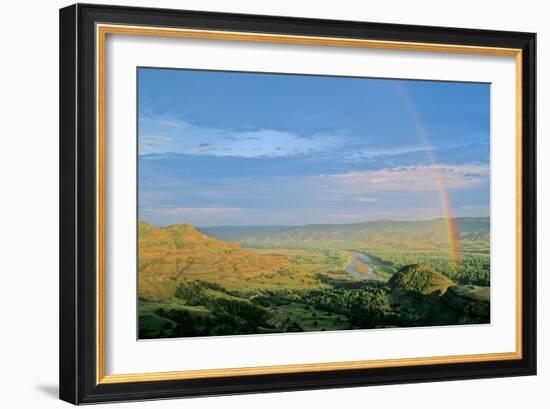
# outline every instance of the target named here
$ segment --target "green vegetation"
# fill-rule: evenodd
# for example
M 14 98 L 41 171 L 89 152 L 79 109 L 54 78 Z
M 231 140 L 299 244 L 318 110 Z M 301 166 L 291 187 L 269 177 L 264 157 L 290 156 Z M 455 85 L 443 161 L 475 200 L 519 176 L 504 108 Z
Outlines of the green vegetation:
M 488 219 L 456 219 L 459 236 L 460 263 L 456 266 L 450 259 L 443 220 L 416 222 L 383 221 L 348 225 L 322 225 L 298 227 L 271 226 L 265 227 L 232 227 L 197 229 L 189 225 L 176 225 L 159 228 L 143 222 L 139 223 L 139 338 L 203 336 L 334 330 L 483 323 L 489 322 L 489 289 L 490 279 Z
M 471 323 L 481 323 L 490 316 L 490 287 L 468 286 L 456 286 L 450 287 L 443 300 L 449 307 L 455 310 L 462 311 L 463 318 Z
M 242 246 L 257 249 L 267 248 L 272 249 L 307 249 L 313 251 L 324 249 L 334 252 L 338 250 L 353 250 L 365 253 L 376 263 L 376 272 L 389 277 L 403 266 L 411 264 L 426 264 L 441 272 L 454 281 L 464 285 L 469 284 L 483 286 L 490 286 L 490 261 L 489 218 L 456 218 L 455 222 L 459 235 L 460 264 L 455 266 L 450 258 L 446 221 L 442 219 L 422 221 L 394 221 L 384 220 L 362 223 L 330 225 L 309 225 L 301 227 L 270 226 L 266 227 L 216 227 L 200 229 L 203 233 L 224 240 L 239 242 Z
M 418 292 L 422 294 L 430 294 L 437 292 L 444 294 L 453 283 L 452 281 L 443 275 L 435 271 L 431 267 L 421 264 L 415 264 L 402 267 L 397 273 L 393 275 L 389 281 L 389 285 L 393 288 L 401 290 Z

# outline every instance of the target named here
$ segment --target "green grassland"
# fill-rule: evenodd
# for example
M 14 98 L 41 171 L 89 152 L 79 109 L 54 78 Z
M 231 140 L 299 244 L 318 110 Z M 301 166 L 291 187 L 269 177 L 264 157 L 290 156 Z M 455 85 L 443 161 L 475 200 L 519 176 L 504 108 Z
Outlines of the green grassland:
M 238 242 L 244 247 L 259 249 L 263 248 L 308 249 L 315 252 L 324 249 L 331 251 L 352 249 L 369 254 L 377 264 L 376 268 L 381 274 L 391 275 L 404 265 L 419 263 L 430 265 L 462 284 L 490 286 L 490 261 L 489 218 L 456 218 L 455 222 L 459 235 L 459 246 L 461 262 L 458 266 L 451 261 L 448 253 L 449 249 L 447 238 L 446 221 L 442 219 L 419 221 L 390 221 L 384 220 L 364 223 L 329 225 L 311 225 L 300 227 L 278 227 L 270 226 L 266 228 L 216 227 L 200 229 L 204 233 L 223 240 Z
M 297 227 L 273 226 L 222 227 L 197 229 L 189 225 L 176 225 L 160 228 L 140 221 L 139 228 L 138 288 L 139 292 L 139 338 L 148 338 L 251 334 L 460 324 L 489 322 L 489 287 L 490 283 L 489 222 L 487 218 L 456 219 L 459 236 L 460 265 L 453 264 L 448 253 L 444 220 L 409 222 L 382 221 L 344 225 L 321 225 Z

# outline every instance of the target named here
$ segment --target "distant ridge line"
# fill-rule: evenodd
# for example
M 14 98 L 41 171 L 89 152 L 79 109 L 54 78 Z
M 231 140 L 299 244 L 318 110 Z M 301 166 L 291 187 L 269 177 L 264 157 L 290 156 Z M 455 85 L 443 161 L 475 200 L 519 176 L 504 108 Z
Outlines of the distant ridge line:
M 158 228 L 166 228 L 174 226 L 186 225 L 190 225 L 200 230 L 201 229 L 239 228 L 243 229 L 252 228 L 279 229 L 284 229 L 327 226 L 355 226 L 368 224 L 387 223 L 421 223 L 441 221 L 447 220 L 447 218 L 439 217 L 441 218 L 408 220 L 384 219 L 379 219 L 370 221 L 366 221 L 349 223 L 317 223 L 298 225 L 278 225 L 274 224 L 266 225 L 224 225 L 200 226 L 185 222 L 179 223 L 173 223 L 161 226 L 152 223 L 144 220 L 139 220 L 139 223 L 145 223 Z M 465 217 L 453 217 L 453 221 L 475 221 L 490 220 L 490 216 L 471 217 L 467 216 Z

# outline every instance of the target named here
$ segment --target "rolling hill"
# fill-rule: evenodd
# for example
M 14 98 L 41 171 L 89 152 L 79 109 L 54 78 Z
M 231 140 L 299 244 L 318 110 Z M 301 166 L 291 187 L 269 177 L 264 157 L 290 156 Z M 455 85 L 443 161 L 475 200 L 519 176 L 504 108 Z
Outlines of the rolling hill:
M 198 228 L 204 234 L 224 240 L 235 241 L 245 246 L 256 247 L 299 246 L 317 246 L 325 242 L 330 242 L 330 246 L 348 247 L 352 244 L 363 243 L 376 243 L 393 240 L 398 236 L 403 245 L 407 240 L 413 242 L 418 246 L 427 245 L 431 246 L 435 243 L 442 243 L 446 245 L 447 238 L 446 219 L 434 219 L 432 220 L 408 221 L 399 221 L 385 220 L 348 224 L 325 224 L 298 226 L 230 226 L 210 227 Z M 490 218 L 454 218 L 460 241 L 479 242 L 488 242 L 489 238 Z
M 435 271 L 430 267 L 422 264 L 403 266 L 397 273 L 393 275 L 389 281 L 389 285 L 393 288 L 408 291 L 415 291 L 424 294 L 430 294 L 437 292 L 444 294 L 451 285 L 453 285 L 453 282 L 442 274 Z
M 175 293 L 178 283 L 187 280 L 204 280 L 221 283 L 230 288 L 236 285 L 240 285 L 248 279 L 269 273 L 273 273 L 288 267 L 289 263 L 284 257 L 266 254 L 242 248 L 239 243 L 232 243 L 209 237 L 187 224 L 175 225 L 159 228 L 144 222 L 139 222 L 139 261 L 138 265 L 139 277 L 139 297 L 149 299 L 166 299 L 172 297 Z

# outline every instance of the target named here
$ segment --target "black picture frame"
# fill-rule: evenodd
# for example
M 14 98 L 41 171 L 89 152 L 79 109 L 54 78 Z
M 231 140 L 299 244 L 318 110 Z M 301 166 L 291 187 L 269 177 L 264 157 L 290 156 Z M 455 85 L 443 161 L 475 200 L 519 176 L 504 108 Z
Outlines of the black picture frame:
M 116 401 L 317 389 L 527 375 L 536 375 L 536 98 L 536 34 L 530 33 L 356 22 L 207 12 L 76 4 L 60 10 L 60 381 L 60 399 L 76 404 Z M 491 47 L 514 48 L 522 50 L 522 235 L 522 359 L 496 361 L 441 364 L 259 375 L 102 384 L 97 382 L 96 316 L 96 153 L 96 23 L 103 23 L 294 35 Z

